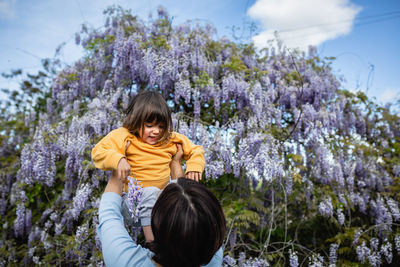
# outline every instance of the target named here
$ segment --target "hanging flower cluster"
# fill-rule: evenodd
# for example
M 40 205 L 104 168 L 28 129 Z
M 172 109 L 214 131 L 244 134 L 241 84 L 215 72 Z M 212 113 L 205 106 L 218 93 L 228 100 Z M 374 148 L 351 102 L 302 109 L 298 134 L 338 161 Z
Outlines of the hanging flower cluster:
M 139 219 L 139 211 L 138 207 L 142 199 L 143 189 L 133 177 L 129 176 L 127 178 L 129 182 L 128 185 L 128 192 L 129 210 L 131 212 L 132 218 L 134 223 L 137 223 Z

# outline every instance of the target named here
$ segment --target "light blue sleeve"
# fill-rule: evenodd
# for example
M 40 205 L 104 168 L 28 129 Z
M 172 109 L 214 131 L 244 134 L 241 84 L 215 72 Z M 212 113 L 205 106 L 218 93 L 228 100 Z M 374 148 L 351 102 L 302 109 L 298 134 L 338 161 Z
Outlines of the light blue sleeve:
M 123 222 L 123 218 L 121 212 L 122 196 L 112 192 L 107 192 L 102 195 L 99 210 L 99 225 L 97 231 L 102 247 L 103 258 L 106 266 L 130 266 L 155 267 L 154 263 L 151 261 L 152 253 L 147 249 L 136 244 L 129 235 Z M 217 267 L 222 266 L 223 256 L 222 248 L 220 248 L 213 257 L 212 260 L 204 267 Z
M 203 267 L 218 267 L 222 266 L 223 258 L 223 253 L 222 246 L 214 255 L 210 262 L 206 265 L 203 265 Z
M 153 267 L 155 266 L 151 260 L 151 252 L 137 244 L 132 240 L 124 226 L 123 219 L 121 212 L 121 206 L 122 198 L 118 194 L 111 192 L 107 192 L 102 195 L 99 210 L 99 225 L 97 230 L 100 241 L 101 241 L 103 257 L 106 266 L 134 266 Z

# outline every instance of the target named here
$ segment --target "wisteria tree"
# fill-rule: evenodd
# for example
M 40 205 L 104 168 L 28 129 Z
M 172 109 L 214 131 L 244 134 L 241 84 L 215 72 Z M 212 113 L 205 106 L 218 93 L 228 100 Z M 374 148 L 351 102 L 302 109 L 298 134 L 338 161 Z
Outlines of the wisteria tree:
M 111 130 L 121 126 L 125 108 L 130 98 L 142 90 L 156 90 L 163 94 L 172 111 L 175 129 L 204 147 L 207 162 L 203 181 L 221 200 L 227 220 L 228 230 L 224 246 L 226 266 L 312 265 L 325 266 L 364 264 L 374 266 L 400 263 L 399 193 L 400 187 L 400 118 L 386 107 L 376 104 L 363 94 L 341 90 L 340 80 L 331 73 L 330 58 L 321 59 L 313 47 L 306 53 L 286 49 L 281 43 L 259 51 L 250 44 L 215 38 L 213 26 L 189 23 L 174 26 L 165 9 L 159 8 L 157 17 L 144 22 L 121 8 L 112 7 L 105 11 L 106 23 L 101 29 L 91 29 L 84 25 L 81 32 L 76 34 L 76 43 L 84 48 L 85 56 L 71 66 L 64 66 L 55 61 L 45 61 L 43 72 L 26 77 L 19 91 L 9 92 L 10 99 L 2 104 L 0 146 L 0 265 L 61 265 L 98 266 L 103 264 L 96 228 L 98 224 L 97 209 L 109 173 L 96 169 L 90 159 L 91 147 Z M 10 76 L 21 75 L 20 71 L 14 71 Z

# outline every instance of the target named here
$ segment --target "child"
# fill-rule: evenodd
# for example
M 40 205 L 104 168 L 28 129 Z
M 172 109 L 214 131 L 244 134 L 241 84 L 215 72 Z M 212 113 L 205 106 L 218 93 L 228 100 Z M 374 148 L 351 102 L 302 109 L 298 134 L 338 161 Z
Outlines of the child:
M 198 181 L 201 177 L 205 164 L 203 148 L 198 145 L 194 145 L 186 136 L 172 131 L 172 122 L 170 110 L 165 100 L 159 93 L 146 91 L 138 94 L 130 103 L 123 123 L 123 127 L 113 130 L 101 140 L 92 150 L 92 158 L 95 166 L 103 170 L 112 170 L 116 171 L 119 178 L 125 182 L 125 193 L 127 189 L 128 180 L 125 178 L 130 175 L 135 178 L 142 187 L 155 187 L 162 189 L 166 186 L 169 181 L 170 173 L 170 163 L 172 158 L 177 152 L 177 148 L 176 144 L 181 144 L 186 162 L 186 177 Z M 150 224 L 146 225 L 142 224 L 147 242 L 152 237 L 145 234 L 150 228 Z M 150 209 L 149 218 L 143 221 L 149 222 L 151 211 Z

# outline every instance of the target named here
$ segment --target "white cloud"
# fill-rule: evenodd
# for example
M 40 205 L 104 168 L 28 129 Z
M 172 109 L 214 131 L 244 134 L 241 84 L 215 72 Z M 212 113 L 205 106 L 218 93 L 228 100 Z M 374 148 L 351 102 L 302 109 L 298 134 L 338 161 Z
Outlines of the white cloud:
M 16 8 L 16 0 L 0 0 L 0 19 L 10 19 L 15 18 Z
M 262 31 L 253 37 L 253 41 L 257 47 L 261 48 L 266 46 L 268 41 L 274 39 L 274 32 L 277 31 L 279 37 L 287 47 L 304 49 L 311 45 L 316 46 L 328 40 L 336 38 L 347 34 L 351 31 L 356 15 L 360 12 L 361 8 L 350 3 L 349 0 L 257 0 L 249 9 L 247 14 L 252 18 L 261 22 Z
M 378 101 L 382 102 L 380 103 L 384 103 L 393 102 L 399 100 L 400 94 L 400 88 L 396 89 L 391 88 L 387 88 L 383 91 L 376 95 Z

